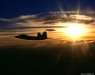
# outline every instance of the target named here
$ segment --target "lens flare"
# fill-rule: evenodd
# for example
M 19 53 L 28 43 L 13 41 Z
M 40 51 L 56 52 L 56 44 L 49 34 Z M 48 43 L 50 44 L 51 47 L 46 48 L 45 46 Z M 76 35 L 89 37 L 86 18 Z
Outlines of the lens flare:
M 74 39 L 79 39 L 77 38 L 84 36 L 82 35 L 86 35 L 85 34 L 87 30 L 87 29 L 84 24 L 74 23 L 69 23 L 68 25 L 67 23 L 67 28 L 65 30 L 66 35 Z

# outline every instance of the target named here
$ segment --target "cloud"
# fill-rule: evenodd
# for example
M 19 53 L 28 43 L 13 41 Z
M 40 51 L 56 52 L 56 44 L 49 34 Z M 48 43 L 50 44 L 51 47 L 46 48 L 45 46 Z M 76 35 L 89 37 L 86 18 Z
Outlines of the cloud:
M 33 21 L 36 17 L 36 15 L 21 15 L 21 16 L 14 18 L 8 19 L 4 18 L 0 18 L 0 30 L 14 30 L 18 29 L 16 30 L 22 29 L 26 29 L 30 27 L 32 27 L 27 24 L 31 23 L 32 26 L 33 22 L 32 24 Z
M 11 19 L 1 18 L 0 17 L 0 21 L 5 21 L 6 22 L 11 21 Z
M 46 31 L 57 31 L 54 29 L 46 29 Z
M 34 26 L 37 26 L 39 27 L 37 28 L 41 28 L 38 26 L 40 26 L 44 27 L 42 26 L 50 25 L 54 25 L 52 24 L 56 23 L 57 19 L 57 16 L 51 15 L 50 14 L 46 15 L 42 14 L 41 15 L 37 14 L 39 15 L 23 15 L 13 18 L 9 19 L 5 18 L 0 18 L 0 30 L 17 30 L 22 29 L 20 30 L 24 29 L 31 28 Z M 35 27 L 33 27 L 35 28 L 37 27 Z
M 40 26 L 44 27 L 45 29 L 45 25 L 47 29 L 47 26 L 51 27 L 55 25 L 56 23 L 61 22 L 65 23 L 66 22 L 71 22 L 75 21 L 76 17 L 80 23 L 81 22 L 88 24 L 93 24 L 94 26 L 95 22 L 95 19 L 91 17 L 85 15 L 81 15 L 79 16 L 81 17 L 77 17 L 80 15 L 77 16 L 70 14 L 69 14 L 65 16 L 61 14 L 63 13 L 57 12 L 51 12 L 53 13 L 49 13 L 45 14 L 47 13 L 42 14 L 28 15 L 23 15 L 13 18 L 9 19 L 5 18 L 0 18 L 0 30 L 21 30 L 19 29 L 23 30 L 21 29 L 35 28 L 42 28 Z
M 17 18 L 17 19 L 21 20 L 28 19 L 34 19 L 38 17 L 35 15 L 22 15 Z

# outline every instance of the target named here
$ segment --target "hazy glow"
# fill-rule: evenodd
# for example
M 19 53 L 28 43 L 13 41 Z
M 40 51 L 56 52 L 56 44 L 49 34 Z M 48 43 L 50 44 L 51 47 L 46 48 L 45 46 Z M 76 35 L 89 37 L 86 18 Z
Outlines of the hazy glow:
M 66 27 L 65 32 L 69 37 L 76 38 L 76 39 L 82 36 L 86 33 L 87 29 L 84 24 L 73 23 L 69 23 L 67 26 L 67 29 Z

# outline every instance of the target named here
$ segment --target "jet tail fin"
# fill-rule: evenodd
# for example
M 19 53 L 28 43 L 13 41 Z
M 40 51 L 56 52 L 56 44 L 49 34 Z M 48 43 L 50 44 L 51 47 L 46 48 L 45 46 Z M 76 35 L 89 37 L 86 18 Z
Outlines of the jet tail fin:
M 47 32 L 43 32 L 42 37 L 45 39 L 47 39 Z

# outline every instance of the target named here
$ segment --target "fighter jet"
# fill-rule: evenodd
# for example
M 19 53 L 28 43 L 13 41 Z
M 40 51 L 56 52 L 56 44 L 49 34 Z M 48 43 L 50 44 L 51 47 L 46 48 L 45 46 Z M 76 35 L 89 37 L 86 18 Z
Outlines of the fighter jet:
M 25 34 L 21 34 L 17 36 L 15 36 L 16 38 L 28 40 L 43 40 L 47 39 L 47 32 L 43 32 L 42 36 L 41 33 L 37 33 L 37 36 L 29 36 Z

